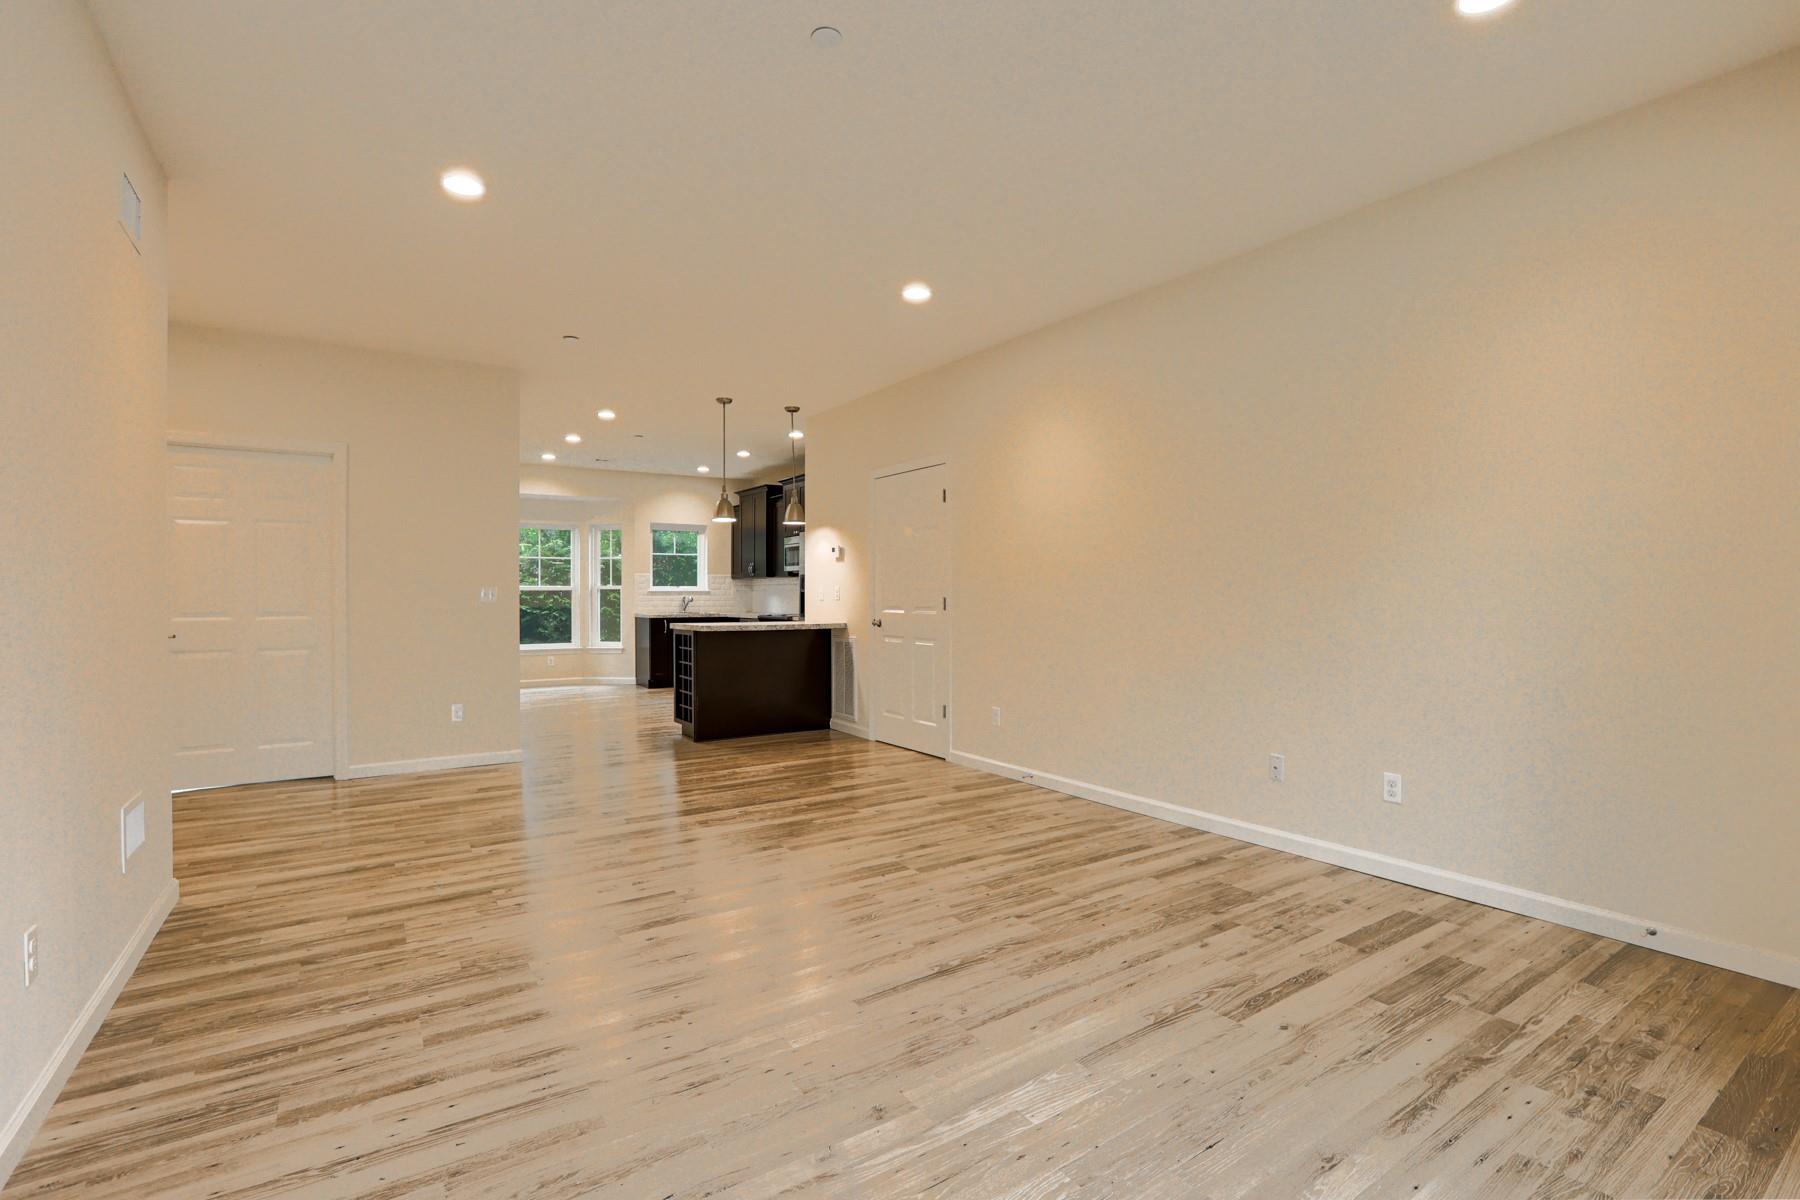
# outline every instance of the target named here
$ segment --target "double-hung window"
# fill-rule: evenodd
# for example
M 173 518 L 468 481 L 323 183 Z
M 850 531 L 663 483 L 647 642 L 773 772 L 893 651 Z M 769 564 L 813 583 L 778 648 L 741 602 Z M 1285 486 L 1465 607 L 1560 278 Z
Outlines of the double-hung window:
M 697 526 L 652 525 L 651 590 L 707 591 L 705 527 Z
M 522 647 L 573 647 L 575 643 L 575 610 L 574 599 L 577 564 L 575 531 L 565 526 L 521 526 L 519 546 L 520 595 L 520 643 Z
M 601 527 L 592 529 L 593 547 L 590 557 L 592 601 L 591 643 L 597 647 L 612 648 L 622 646 L 622 593 L 623 575 L 622 532 L 618 527 Z

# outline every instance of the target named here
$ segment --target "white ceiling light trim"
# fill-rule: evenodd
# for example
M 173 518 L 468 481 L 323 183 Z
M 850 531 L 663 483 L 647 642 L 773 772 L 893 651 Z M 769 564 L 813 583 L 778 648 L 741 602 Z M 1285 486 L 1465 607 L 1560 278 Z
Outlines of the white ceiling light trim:
M 485 182 L 480 175 L 471 169 L 459 167 L 445 170 L 440 177 L 440 184 L 443 190 L 454 199 L 467 202 L 477 201 L 485 197 L 487 190 Z

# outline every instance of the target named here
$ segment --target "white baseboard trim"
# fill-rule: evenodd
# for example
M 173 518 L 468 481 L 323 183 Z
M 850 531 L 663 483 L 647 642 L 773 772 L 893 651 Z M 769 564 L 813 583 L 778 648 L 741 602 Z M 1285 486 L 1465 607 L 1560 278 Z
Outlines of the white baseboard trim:
M 549 678 L 520 681 L 520 689 L 533 689 L 611 685 L 633 685 L 637 682 L 635 676 L 580 676 L 576 677 Z
M 497 751 L 350 765 L 336 775 L 337 779 L 354 779 L 392 775 L 436 772 L 471 767 L 515 763 L 522 761 L 522 750 Z
M 33 1083 L 0 1130 L 0 1188 L 21 1159 L 56 1098 L 170 911 L 174 908 L 180 895 L 177 880 L 170 879 L 116 958 Z
M 867 740 L 871 737 L 866 727 L 855 723 L 845 718 L 833 717 L 830 722 L 830 727 L 834 730 Z
M 1662 923 L 1370 851 L 1201 811 L 1159 800 L 1041 772 L 1000 761 L 952 750 L 947 757 L 950 762 L 1081 798 L 1428 890 L 1576 929 L 1794 987 L 1800 987 L 1800 960 L 1769 950 L 1732 943 Z

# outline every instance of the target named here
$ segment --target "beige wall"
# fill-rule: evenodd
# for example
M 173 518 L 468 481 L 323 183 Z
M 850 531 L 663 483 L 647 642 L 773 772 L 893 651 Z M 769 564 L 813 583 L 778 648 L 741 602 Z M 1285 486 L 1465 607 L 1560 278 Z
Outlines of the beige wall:
M 783 580 L 735 581 L 730 578 L 730 525 L 711 523 L 720 484 L 707 478 L 581 468 L 526 465 L 519 472 L 519 520 L 581 525 L 616 524 L 622 529 L 625 577 L 623 596 L 624 642 L 622 650 L 519 651 L 519 681 L 531 685 L 574 684 L 635 678 L 635 615 L 677 611 L 681 593 L 648 593 L 652 524 L 701 525 L 707 527 L 708 589 L 693 593 L 692 611 L 726 614 L 797 611 L 798 584 Z
M 957 751 L 1677 926 L 1704 938 L 1762 949 L 1800 971 L 1800 736 L 1800 52 L 1509 156 L 1204 272 L 1049 328 L 811 419 L 809 614 L 867 629 L 871 471 L 936 453 L 951 459 L 954 554 L 953 746 Z M 1382 772 L 1403 773 L 1405 804 L 1381 802 Z M 1286 754 L 1287 783 L 1267 782 L 1269 753 Z
M 507 370 L 177 324 L 170 331 L 169 428 L 186 432 L 347 445 L 349 762 L 352 774 L 371 765 L 512 752 L 519 748 L 516 666 L 517 379 Z M 465 705 L 464 722 L 449 720 L 453 703 Z M 497 587 L 496 602 L 478 600 L 484 586 Z
M 0 968 L 0 1179 L 4 1178 L 40 1113 L 21 1110 L 42 1082 L 54 1096 L 56 1055 L 134 939 L 172 897 L 168 764 L 162 719 L 166 612 L 145 598 L 161 597 L 166 294 L 163 176 L 116 80 L 84 6 L 72 0 L 0 3 L 0 160 L 7 168 L 0 194 L 0 571 Z M 119 810 L 137 795 L 146 800 L 148 841 L 121 873 Z M 145 205 L 140 253 L 117 222 L 120 172 L 129 173 Z M 20 971 L 21 933 L 34 922 L 40 929 L 41 976 L 27 991 Z

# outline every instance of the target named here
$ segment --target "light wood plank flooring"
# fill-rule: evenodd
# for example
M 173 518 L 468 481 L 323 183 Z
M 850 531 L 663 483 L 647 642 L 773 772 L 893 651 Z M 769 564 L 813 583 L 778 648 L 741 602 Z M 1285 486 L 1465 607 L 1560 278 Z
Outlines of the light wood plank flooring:
M 526 693 L 526 765 L 391 779 L 259 786 L 178 798 L 175 833 L 183 895 L 4 1193 L 24 1197 L 738 1197 L 1174 1198 L 1800 1196 L 1800 999 L 1789 989 L 830 734 L 691 746 L 667 723 L 668 693 L 598 689 Z

